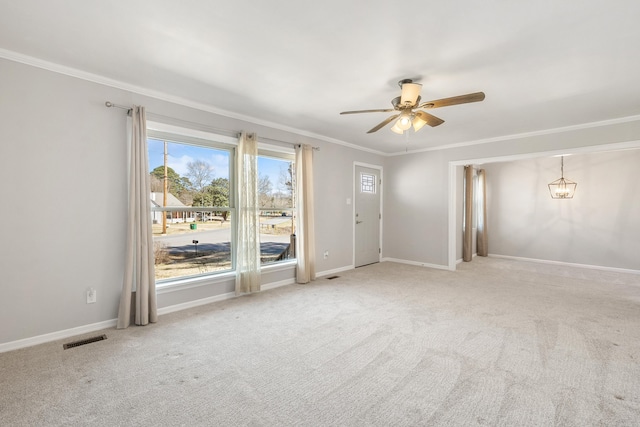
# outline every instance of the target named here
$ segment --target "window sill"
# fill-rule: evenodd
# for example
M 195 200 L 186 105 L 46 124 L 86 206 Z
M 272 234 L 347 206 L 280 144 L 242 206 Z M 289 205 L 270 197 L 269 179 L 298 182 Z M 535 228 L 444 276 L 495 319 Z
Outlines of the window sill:
M 283 261 L 275 263 L 268 264 L 264 266 L 261 266 L 261 273 L 267 273 L 280 271 L 289 269 L 297 265 L 297 260 L 293 259 L 291 260 Z
M 157 294 L 169 293 L 178 290 L 184 290 L 197 287 L 206 286 L 227 281 L 234 280 L 236 275 L 235 270 L 222 273 L 209 275 L 198 277 L 194 277 L 174 280 L 157 284 L 156 289 Z
M 161 294 L 173 292 L 179 290 L 184 290 L 197 287 L 205 286 L 228 281 L 235 280 L 236 274 L 235 270 L 222 273 L 209 275 L 200 277 L 196 277 L 174 280 L 162 283 L 156 285 L 156 293 Z M 294 259 L 266 265 L 261 267 L 261 273 L 269 273 L 287 270 L 293 268 L 297 265 L 297 261 Z

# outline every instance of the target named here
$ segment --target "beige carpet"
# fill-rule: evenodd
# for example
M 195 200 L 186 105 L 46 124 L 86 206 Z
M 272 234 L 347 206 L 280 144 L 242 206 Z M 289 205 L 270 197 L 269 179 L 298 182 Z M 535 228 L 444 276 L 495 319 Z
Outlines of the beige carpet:
M 640 418 L 640 276 L 477 257 L 454 273 L 391 263 L 376 264 L 347 272 L 335 280 L 320 279 L 309 285 L 295 285 L 163 316 L 158 324 L 121 331 L 107 330 L 108 340 L 63 351 L 61 342 L 0 354 L 0 426 L 91 425 L 118 426 L 379 426 L 639 426 Z

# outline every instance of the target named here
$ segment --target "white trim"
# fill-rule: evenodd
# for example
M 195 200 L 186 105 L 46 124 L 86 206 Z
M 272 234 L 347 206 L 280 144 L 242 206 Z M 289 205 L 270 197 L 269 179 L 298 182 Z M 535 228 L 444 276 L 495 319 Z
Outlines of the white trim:
M 456 240 L 457 231 L 456 216 L 456 191 L 457 185 L 456 166 L 449 162 L 448 207 L 449 216 L 448 219 L 448 268 L 451 272 L 456 270 L 456 251 L 457 247 Z
M 109 320 L 73 328 L 27 338 L 0 344 L 0 353 L 37 345 L 55 341 L 88 333 L 106 329 L 113 328 L 117 325 L 117 318 Z
M 229 293 L 219 294 L 214 296 L 190 301 L 183 303 L 172 305 L 158 309 L 158 315 L 163 315 L 192 308 L 213 303 L 231 299 L 236 298 L 235 292 L 227 292 Z
M 489 254 L 488 257 L 495 258 L 512 260 L 528 262 L 544 264 L 555 265 L 595 270 L 629 274 L 640 275 L 640 270 L 628 269 L 613 267 L 602 266 L 583 264 L 565 262 L 549 260 L 528 258 L 495 254 Z
M 96 323 L 59 331 L 0 344 L 0 353 L 6 352 L 77 336 L 88 333 L 102 330 L 115 328 L 117 324 L 117 318 L 105 321 Z M 163 315 L 196 307 L 222 301 L 231 299 L 236 297 L 235 292 L 230 292 L 209 297 L 164 307 L 158 309 L 158 315 Z M 211 282 L 206 283 L 191 283 L 184 286 L 165 288 L 158 288 L 157 294 L 166 293 L 211 284 Z M 261 286 L 261 290 L 265 291 L 279 287 L 295 284 L 295 279 L 292 278 L 270 283 Z
M 0 57 L 5 59 L 91 82 L 145 96 L 215 114 L 222 116 L 276 129 L 340 145 L 357 150 L 384 156 L 384 152 L 360 146 L 336 139 L 272 122 L 232 112 L 181 97 L 150 89 L 130 84 L 117 80 L 54 63 L 0 48 Z
M 397 263 L 417 266 L 436 269 L 443 270 L 450 270 L 448 266 L 421 262 L 408 260 L 399 259 L 387 257 L 382 258 L 382 262 L 392 262 Z
M 158 284 L 156 286 L 156 292 L 158 295 L 180 291 L 203 286 L 208 286 L 227 281 L 234 281 L 236 276 L 236 271 L 226 271 L 221 273 L 215 273 L 204 276 L 198 276 L 181 279 L 177 279 Z
M 471 164 L 479 164 L 497 162 L 503 162 L 527 159 L 539 157 L 545 157 L 585 153 L 592 153 L 636 149 L 640 148 L 640 140 L 632 140 L 624 142 L 605 144 L 548 151 L 526 153 L 485 158 L 458 160 L 449 161 L 449 199 L 448 232 L 448 261 L 449 269 L 455 270 L 456 240 L 456 212 L 455 193 L 457 182 L 457 177 L 455 171 L 456 167 Z
M 280 261 L 263 265 L 262 264 L 260 269 L 261 273 L 270 273 L 278 271 L 282 271 L 290 269 L 294 269 L 297 265 L 297 259 L 287 259 L 289 260 Z M 290 209 L 289 207 L 284 209 Z
M 346 271 L 352 270 L 355 268 L 354 265 L 348 265 L 350 266 L 346 266 L 330 270 L 326 270 L 321 272 L 316 273 L 316 279 L 321 279 L 326 276 L 332 275 Z
M 353 250 L 352 259 L 352 263 L 355 267 L 356 238 L 355 234 L 356 208 L 356 166 L 379 170 L 379 176 L 380 184 L 378 185 L 380 198 L 379 209 L 380 218 L 379 223 L 379 251 L 378 262 L 380 262 L 382 258 L 383 240 L 383 222 L 384 224 L 383 215 L 383 188 L 384 184 L 383 175 L 383 166 L 355 161 L 353 162 L 352 191 L 352 246 Z
M 451 161 L 457 166 L 461 166 L 469 164 L 475 164 L 480 165 L 486 163 L 491 163 L 512 161 L 528 159 L 539 157 L 549 157 L 566 156 L 574 154 L 581 154 L 601 152 L 608 152 L 633 149 L 640 149 L 640 139 L 622 142 L 596 145 L 554 150 L 524 153 L 518 154 L 499 156 Z
M 293 146 L 288 147 L 272 144 L 265 142 L 260 142 L 260 138 L 258 135 L 258 147 L 259 155 L 262 150 L 275 154 L 284 155 L 275 158 L 290 160 L 294 160 L 295 154 L 295 150 Z M 265 157 L 269 157 L 268 153 Z
M 178 140 L 174 142 L 181 143 L 185 137 L 222 144 L 235 147 L 238 145 L 238 137 L 226 135 L 218 132 L 214 129 L 208 130 L 197 129 L 174 125 L 159 121 L 147 120 L 147 128 L 150 133 L 150 138 L 163 138 L 165 134 L 170 135 L 174 135 Z M 278 156 L 278 158 L 285 158 L 290 161 L 294 158 L 295 151 L 292 143 L 283 142 L 284 145 L 278 145 L 270 142 L 266 139 L 261 141 L 259 136 L 258 147 L 259 152 L 263 150 L 270 152 L 274 155 L 284 154 L 284 156 Z M 160 136 L 154 135 L 154 132 L 160 133 Z
M 155 121 L 147 121 L 147 129 L 150 131 L 156 131 L 176 135 L 176 137 L 185 136 L 224 144 L 233 146 L 237 146 L 238 142 L 237 138 L 235 137 L 224 135 L 213 132 L 200 130 L 177 126 Z
M 598 127 L 607 126 L 623 123 L 631 122 L 640 120 L 640 115 L 634 115 L 625 117 L 581 124 L 543 130 L 527 132 L 477 140 L 469 141 L 414 150 L 391 153 L 384 154 L 387 156 L 397 156 L 432 151 L 436 151 L 497 142 L 512 140 L 545 135 L 561 133 Z
M 290 278 L 275 282 L 271 282 L 267 284 L 263 285 L 261 285 L 261 291 L 265 291 L 273 289 L 280 287 L 291 285 L 296 283 L 296 280 L 293 278 Z
M 158 314 L 162 315 L 195 307 L 235 298 L 236 296 L 235 292 L 227 292 L 229 293 L 220 294 L 209 297 L 169 306 L 158 309 Z M 265 291 L 279 287 L 296 283 L 294 278 L 290 278 L 261 285 L 261 290 Z M 181 287 L 178 289 L 169 289 L 172 291 L 187 289 L 187 287 Z M 275 269 L 275 268 L 270 271 L 274 271 L 284 270 L 284 268 L 280 269 Z M 290 263 L 287 267 L 293 267 Z M 235 278 L 235 272 L 231 275 Z M 199 286 L 197 284 L 189 287 Z M 210 282 L 205 284 L 212 284 Z
M 234 119 L 242 120 L 251 123 L 276 129 L 311 138 L 386 157 L 405 155 L 423 152 L 442 150 L 536 136 L 566 132 L 640 120 L 640 115 L 629 116 L 615 119 L 587 123 L 543 130 L 463 142 L 408 151 L 389 153 L 365 147 L 322 135 L 221 109 L 209 105 L 159 91 L 127 83 L 96 74 L 33 57 L 5 49 L 0 48 L 0 58 L 12 61 L 106 86 L 180 105 Z

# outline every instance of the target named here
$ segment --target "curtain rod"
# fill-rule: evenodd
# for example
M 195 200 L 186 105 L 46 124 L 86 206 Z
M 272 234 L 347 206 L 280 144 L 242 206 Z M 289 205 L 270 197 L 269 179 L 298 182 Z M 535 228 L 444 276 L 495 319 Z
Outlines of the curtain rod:
M 131 107 L 115 104 L 109 101 L 106 101 L 105 104 L 106 107 L 111 108 L 116 108 L 123 109 L 129 111 L 131 110 Z
M 127 106 L 116 104 L 109 101 L 105 101 L 105 106 L 109 108 L 117 108 L 125 110 L 130 114 L 132 108 Z M 259 135 L 258 139 L 270 141 L 278 143 L 290 144 L 295 147 L 301 145 L 300 143 L 292 143 L 284 141 L 275 140 L 275 139 L 260 137 Z M 238 136 L 242 133 L 241 132 L 235 131 L 227 131 L 223 129 L 214 129 L 216 130 L 225 132 L 234 133 Z M 149 114 L 162 117 L 168 118 L 166 119 L 176 120 L 169 117 L 154 114 L 153 112 Z M 316 151 L 320 151 L 320 148 L 315 146 L 311 148 Z M 201 124 L 197 124 L 201 126 Z

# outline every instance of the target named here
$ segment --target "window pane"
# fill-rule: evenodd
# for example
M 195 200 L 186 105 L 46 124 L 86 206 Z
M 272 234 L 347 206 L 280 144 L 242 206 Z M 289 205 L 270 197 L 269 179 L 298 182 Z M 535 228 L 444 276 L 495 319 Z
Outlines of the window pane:
M 258 156 L 258 171 L 259 175 L 258 182 L 259 203 L 261 209 L 271 208 L 275 211 L 279 209 L 293 207 L 293 162 L 289 160 Z
M 375 179 L 375 175 L 361 173 L 361 193 L 368 193 L 375 194 L 376 192 Z
M 261 263 L 266 264 L 295 258 L 293 251 L 295 245 L 292 235 L 294 231 L 293 205 L 294 201 L 293 182 L 293 161 L 285 159 L 259 156 L 258 163 L 259 180 L 258 184 L 259 202 L 261 210 L 260 221 Z
M 277 216 L 271 211 L 261 211 L 260 222 L 261 264 L 271 263 L 295 258 L 293 250 L 295 243 L 292 239 L 292 235 L 294 220 L 292 214 L 288 212 L 284 212 Z
M 213 273 L 232 269 L 231 245 L 232 225 L 232 211 L 230 200 L 230 151 L 222 149 L 183 143 L 148 139 L 149 167 L 151 178 L 151 201 L 156 274 L 156 280 L 180 278 Z M 167 191 L 165 192 L 165 169 Z
M 227 211 L 226 221 L 221 213 L 210 212 L 202 215 L 207 215 L 207 219 L 203 220 L 191 218 L 184 221 L 180 218 L 171 220 L 167 227 L 167 234 L 162 234 L 161 224 L 153 224 L 153 233 L 155 260 L 155 272 L 157 280 L 182 278 L 232 270 L 231 245 L 232 217 Z

